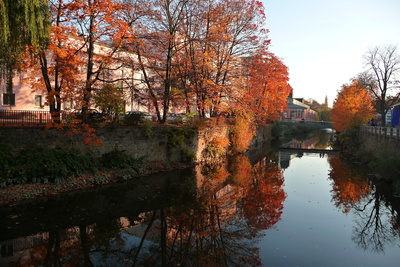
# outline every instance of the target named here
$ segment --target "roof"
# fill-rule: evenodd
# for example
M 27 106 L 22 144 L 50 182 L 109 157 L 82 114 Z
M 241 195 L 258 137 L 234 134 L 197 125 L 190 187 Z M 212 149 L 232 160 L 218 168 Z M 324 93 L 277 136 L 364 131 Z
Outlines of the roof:
M 290 98 L 289 99 L 288 97 L 287 102 L 288 109 L 308 109 L 311 107 L 301 102 L 296 99 Z

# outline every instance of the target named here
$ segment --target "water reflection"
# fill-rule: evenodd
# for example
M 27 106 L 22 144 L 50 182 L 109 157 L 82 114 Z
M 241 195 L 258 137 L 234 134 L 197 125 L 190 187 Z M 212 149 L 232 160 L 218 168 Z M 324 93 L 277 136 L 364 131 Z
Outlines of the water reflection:
M 300 242 L 301 249 L 295 248 L 314 267 L 318 257 L 335 258 L 336 249 L 331 249 L 324 254 L 315 252 L 305 253 L 303 248 L 308 246 L 308 232 L 312 227 L 305 223 L 322 224 L 317 227 L 330 230 L 319 233 L 320 238 L 334 247 L 341 225 L 346 224 L 349 217 L 355 222 L 350 226 L 352 247 L 356 246 L 366 254 L 357 254 L 350 247 L 346 247 L 357 260 L 355 265 L 368 265 L 371 255 L 378 252 L 390 255 L 399 255 L 400 203 L 384 185 L 371 183 L 365 176 L 340 160 L 337 155 L 327 155 L 323 158 L 316 154 L 286 153 L 266 153 L 261 157 L 252 157 L 252 162 L 246 155 L 237 155 L 224 164 L 199 165 L 195 168 L 150 177 L 95 189 L 84 193 L 67 194 L 43 200 L 29 202 L 11 207 L 0 207 L 0 238 L 1 252 L 0 265 L 23 266 L 182 266 L 253 266 L 285 263 L 281 257 L 277 262 L 266 262 L 262 253 L 268 248 L 270 253 L 275 253 L 276 242 L 288 239 L 287 246 Z M 317 169 L 326 171 L 326 175 L 319 179 L 310 177 L 310 162 L 317 164 Z M 327 183 L 330 187 L 325 193 L 319 184 L 318 192 L 312 191 L 315 183 Z M 300 161 L 307 160 L 303 165 L 290 166 L 290 160 Z M 287 186 L 289 173 L 293 174 L 295 185 Z M 298 212 L 303 215 L 308 212 L 312 215 L 299 221 Z M 319 196 L 328 199 L 327 204 L 320 204 Z M 295 201 L 287 201 L 296 192 Z M 341 265 L 340 258 L 334 264 Z M 328 220 L 335 217 L 335 223 Z M 284 220 L 285 216 L 291 220 Z M 296 210 L 294 215 L 289 214 Z
M 332 149 L 331 144 L 335 138 L 334 133 L 331 129 L 328 128 L 324 129 L 319 129 L 314 131 L 287 137 L 283 138 L 281 141 L 280 147 L 287 148 L 312 149 L 323 149 L 328 150 Z
M 332 180 L 332 198 L 336 206 L 342 210 L 342 212 L 346 214 L 350 212 L 354 214 L 355 225 L 353 230 L 352 239 L 360 249 L 381 253 L 385 253 L 385 246 L 390 246 L 399 242 L 400 232 L 399 222 L 400 216 L 399 217 L 400 208 L 398 199 L 393 197 L 393 192 L 387 192 L 389 188 L 386 184 L 372 183 L 359 170 L 340 160 L 338 156 L 328 158 L 331 168 L 329 175 Z
M 203 165 L 188 173 L 175 173 L 175 177 L 151 177 L 135 182 L 96 190 L 83 194 L 66 195 L 43 202 L 31 203 L 10 208 L 2 206 L 1 219 L 1 229 L 9 229 L 1 232 L 2 262 L 17 266 L 28 265 L 60 266 L 64 265 L 81 266 L 111 266 L 184 265 L 199 265 L 230 266 L 259 265 L 260 261 L 257 248 L 254 241 L 262 236 L 261 231 L 273 227 L 281 216 L 286 195 L 283 189 L 283 175 L 273 154 L 269 155 L 251 166 L 248 158 L 242 155 L 232 158 L 228 164 Z

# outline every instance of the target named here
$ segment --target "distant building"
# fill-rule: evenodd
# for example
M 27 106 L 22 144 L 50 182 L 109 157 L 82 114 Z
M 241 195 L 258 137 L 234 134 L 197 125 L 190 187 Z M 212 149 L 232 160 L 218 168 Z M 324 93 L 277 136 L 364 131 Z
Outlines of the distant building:
M 287 108 L 284 112 L 284 119 L 288 119 L 299 120 L 303 119 L 308 120 L 316 120 L 317 118 L 317 112 L 311 109 L 309 105 L 305 104 L 303 98 L 292 98 L 290 95 L 287 99 Z
M 386 123 L 387 125 L 391 125 L 393 127 L 399 127 L 400 123 L 400 103 L 396 103 L 398 104 L 393 105 L 390 110 L 386 113 Z

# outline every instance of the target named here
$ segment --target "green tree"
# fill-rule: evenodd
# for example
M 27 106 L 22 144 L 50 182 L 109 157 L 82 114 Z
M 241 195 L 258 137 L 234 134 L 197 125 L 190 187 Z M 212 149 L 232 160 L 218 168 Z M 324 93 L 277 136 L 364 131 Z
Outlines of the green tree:
M 310 99 L 306 101 L 306 104 L 308 104 L 312 110 L 316 111 L 318 114 L 318 116 L 319 120 L 328 121 L 330 121 L 330 115 L 331 109 L 328 105 L 327 97 L 326 96 L 324 104 L 321 104 L 317 101 L 313 99 Z
M 111 116 L 115 123 L 118 119 L 118 115 L 124 111 L 124 94 L 122 89 L 112 84 L 105 84 L 105 86 L 94 95 L 94 99 L 97 107 L 99 107 L 105 114 Z
M 19 67 L 19 61 L 21 55 L 27 46 L 31 46 L 44 49 L 48 44 L 49 35 L 50 29 L 49 12 L 47 4 L 47 0 L 0 0 L 0 84 L 5 82 L 8 92 L 12 93 L 12 80 L 14 73 Z

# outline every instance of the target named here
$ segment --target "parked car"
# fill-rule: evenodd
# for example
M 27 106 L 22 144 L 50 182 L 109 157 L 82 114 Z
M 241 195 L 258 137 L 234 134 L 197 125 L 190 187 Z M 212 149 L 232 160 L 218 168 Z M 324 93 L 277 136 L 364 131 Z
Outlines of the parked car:
M 152 119 L 152 115 L 146 112 L 138 111 L 127 111 L 125 115 L 137 114 L 141 116 L 146 120 L 150 120 Z
M 186 122 L 187 120 L 187 116 L 183 113 L 169 113 L 166 120 L 167 122 L 178 123 Z
M 87 117 L 89 121 L 100 122 L 105 120 L 104 114 L 98 111 L 97 109 L 89 108 L 87 111 Z M 77 119 L 83 119 L 83 115 L 82 110 L 78 110 L 74 112 L 73 113 Z

